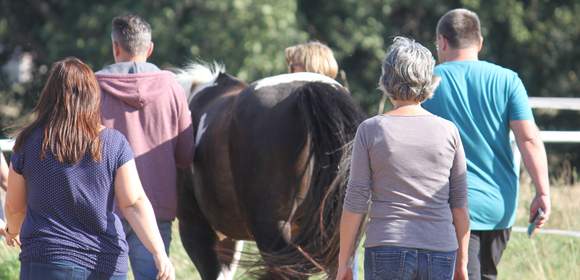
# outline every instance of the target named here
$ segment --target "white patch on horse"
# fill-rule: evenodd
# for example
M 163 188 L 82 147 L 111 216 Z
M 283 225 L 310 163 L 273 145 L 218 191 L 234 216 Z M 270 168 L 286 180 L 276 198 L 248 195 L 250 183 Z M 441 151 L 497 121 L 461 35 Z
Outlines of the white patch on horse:
M 225 73 L 225 66 L 216 62 L 209 63 L 201 61 L 197 63 L 192 63 L 182 69 L 175 70 L 176 74 L 176 78 L 179 83 L 184 89 L 187 95 L 189 101 L 199 92 L 204 89 L 215 85 L 215 82 L 220 73 Z
M 233 280 L 237 269 L 239 265 L 239 261 L 241 260 L 241 256 L 243 249 L 244 245 L 244 241 L 238 240 L 240 241 L 236 241 L 235 251 L 232 259 L 232 263 L 228 266 L 226 266 L 222 265 L 222 269 L 219 275 L 218 280 Z
M 256 90 L 265 87 L 273 86 L 281 84 L 289 83 L 297 81 L 312 82 L 321 82 L 329 84 L 340 87 L 342 87 L 338 82 L 331 78 L 320 74 L 308 72 L 299 72 L 295 73 L 283 74 L 266 78 L 259 80 L 254 83 Z
M 195 145 L 198 146 L 201 140 L 203 135 L 205 132 L 207 128 L 207 125 L 205 124 L 206 116 L 207 118 L 207 113 L 204 113 L 201 118 L 200 122 L 198 126 L 197 133 L 196 131 Z

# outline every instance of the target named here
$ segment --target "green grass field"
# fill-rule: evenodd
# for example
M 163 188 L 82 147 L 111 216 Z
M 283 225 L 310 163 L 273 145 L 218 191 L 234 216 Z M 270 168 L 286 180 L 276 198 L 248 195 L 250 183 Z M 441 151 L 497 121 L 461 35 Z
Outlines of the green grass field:
M 540 280 L 563 279 L 580 279 L 580 238 L 565 237 L 539 234 L 530 240 L 525 233 L 512 233 L 512 237 L 500 264 L 499 273 L 500 279 L 536 279 Z M 580 195 L 580 186 L 573 187 L 562 187 L 552 188 L 552 213 L 551 218 L 546 227 L 557 229 L 580 231 L 580 203 L 578 199 Z M 533 196 L 529 186 L 522 186 L 516 226 L 527 226 L 529 204 Z
M 513 232 L 509 245 L 504 254 L 500 267 L 499 279 L 536 279 L 540 280 L 563 279 L 580 279 L 580 238 L 574 238 L 539 234 L 530 240 L 525 233 Z M 580 195 L 580 186 L 573 187 L 558 187 L 552 188 L 552 195 L 553 211 L 551 219 L 546 227 L 550 228 L 580 231 L 580 203 L 578 199 Z M 174 230 L 174 240 L 171 247 L 171 257 L 177 271 L 177 279 L 200 279 L 194 267 L 182 247 L 175 225 Z M 7 280 L 18 279 L 19 268 L 18 253 L 17 249 L 6 247 L 5 242 L 0 243 L 0 280 Z M 516 226 L 527 226 L 527 209 L 533 193 L 528 185 L 523 185 L 521 191 L 520 202 Z M 252 279 L 251 275 L 245 273 L 245 269 L 238 269 L 235 279 Z M 255 251 L 255 246 L 248 241 L 244 249 Z M 362 275 L 362 257 L 360 269 Z

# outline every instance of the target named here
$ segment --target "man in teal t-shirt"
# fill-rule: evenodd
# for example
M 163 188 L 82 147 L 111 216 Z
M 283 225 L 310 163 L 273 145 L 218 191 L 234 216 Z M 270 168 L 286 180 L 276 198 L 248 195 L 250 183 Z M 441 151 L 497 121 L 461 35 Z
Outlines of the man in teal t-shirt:
M 550 212 L 550 201 L 546 154 L 531 112 L 526 91 L 521 81 L 515 72 L 488 62 L 478 60 L 478 54 L 481 49 L 483 42 L 479 20 L 477 14 L 465 9 L 456 9 L 448 12 L 439 21 L 437 27 L 437 51 L 440 64 L 436 68 L 436 74 L 441 78 L 441 82 L 432 99 L 425 102 L 424 107 L 431 112 L 455 123 L 460 132 L 466 155 L 468 174 L 468 200 L 471 230 L 468 265 L 469 279 L 495 279 L 497 275 L 497 265 L 506 246 L 515 217 L 518 195 L 518 168 L 515 164 L 510 144 L 509 131 L 513 131 L 525 165 L 536 188 L 536 195 L 531 204 L 530 217 L 540 208 L 547 214 L 537 222 L 536 227 L 541 227 L 548 219 Z

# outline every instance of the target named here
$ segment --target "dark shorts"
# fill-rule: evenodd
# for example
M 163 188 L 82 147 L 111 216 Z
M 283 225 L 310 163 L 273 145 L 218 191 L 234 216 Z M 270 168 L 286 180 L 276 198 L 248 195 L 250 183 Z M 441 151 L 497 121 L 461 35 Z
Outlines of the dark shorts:
M 454 272 L 456 256 L 456 251 L 447 252 L 443 252 L 419 249 L 390 246 L 367 247 L 365 249 L 364 272 L 365 280 L 378 280 L 386 279 L 395 280 L 418 279 L 443 280 L 452 279 Z
M 504 250 L 507 246 L 511 232 L 511 228 L 507 229 L 486 231 L 471 231 L 469 246 L 468 268 L 469 280 L 492 279 L 496 279 L 498 273 L 497 268 Z
M 21 262 L 20 276 L 20 280 L 36 280 L 40 279 L 47 280 L 120 280 L 127 280 L 127 274 L 119 275 L 109 275 L 88 270 L 87 269 L 71 263 L 54 263 L 50 264 L 30 262 Z

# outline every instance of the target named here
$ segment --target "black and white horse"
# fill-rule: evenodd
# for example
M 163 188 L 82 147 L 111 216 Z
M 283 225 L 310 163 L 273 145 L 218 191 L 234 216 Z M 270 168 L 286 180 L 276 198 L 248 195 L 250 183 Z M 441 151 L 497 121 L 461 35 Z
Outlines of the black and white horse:
M 350 146 L 358 125 L 364 117 L 344 87 L 328 77 L 312 73 L 285 74 L 263 79 L 248 85 L 227 73 L 218 65 L 193 64 L 177 76 L 188 91 L 196 144 L 192 182 L 181 186 L 179 196 L 179 217 L 180 233 L 185 249 L 204 280 L 222 278 L 224 269 L 230 265 L 235 255 L 236 241 L 254 239 L 262 257 L 263 279 L 306 279 L 309 275 L 323 271 L 330 276 L 335 274 L 339 247 L 339 224 L 350 159 Z

